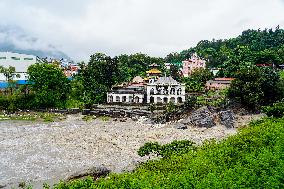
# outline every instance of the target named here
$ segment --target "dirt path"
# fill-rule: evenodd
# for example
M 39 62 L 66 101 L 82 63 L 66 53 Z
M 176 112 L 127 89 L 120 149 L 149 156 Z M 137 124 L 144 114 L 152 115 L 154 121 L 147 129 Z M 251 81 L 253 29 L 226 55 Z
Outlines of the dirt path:
M 22 182 L 35 182 L 42 183 L 49 180 L 54 180 L 63 179 L 78 171 L 97 166 L 104 166 L 115 172 L 119 172 L 133 168 L 136 163 L 144 160 L 137 155 L 137 151 L 145 142 L 152 141 L 157 141 L 161 143 L 168 143 L 174 140 L 188 139 L 194 141 L 199 144 L 204 140 L 213 138 L 220 139 L 236 133 L 236 129 L 227 129 L 221 126 L 217 126 L 209 129 L 201 128 L 190 128 L 186 130 L 179 130 L 174 128 L 174 124 L 158 125 L 147 125 L 143 124 L 139 121 L 135 122 L 131 120 L 125 122 L 103 121 L 98 119 L 93 121 L 88 122 L 82 121 L 80 115 L 74 116 L 68 116 L 67 121 L 51 123 L 38 123 L 19 121 L 10 121 L 0 122 L 0 185 L 4 186 Z

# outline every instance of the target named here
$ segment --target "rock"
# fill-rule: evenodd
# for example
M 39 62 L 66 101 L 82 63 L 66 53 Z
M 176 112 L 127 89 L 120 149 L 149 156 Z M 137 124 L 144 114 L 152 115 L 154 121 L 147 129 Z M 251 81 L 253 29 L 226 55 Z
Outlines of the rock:
M 110 170 L 104 167 L 94 167 L 89 169 L 88 169 L 77 172 L 66 178 L 65 180 L 69 181 L 71 180 L 83 178 L 89 176 L 95 177 L 93 178 L 95 179 L 106 176 L 106 175 L 110 173 Z
M 79 108 L 72 108 L 68 110 L 68 114 L 77 114 L 81 112 Z
M 134 121 L 138 121 L 139 117 L 138 119 L 138 116 L 133 116 L 130 118 Z
M 177 129 L 181 129 L 184 130 L 189 128 L 185 125 L 181 123 L 179 123 L 175 125 L 175 128 Z
M 199 127 L 203 127 L 210 128 L 216 125 L 216 123 L 214 121 L 214 117 L 215 117 L 213 113 L 206 107 L 203 107 L 193 112 L 189 118 L 182 122 L 186 124 L 188 124 L 189 123 L 195 126 Z
M 234 113 L 230 110 L 225 110 L 227 111 L 221 111 L 218 113 L 220 121 L 220 125 L 221 124 L 227 127 L 228 128 L 233 128 L 234 126 L 234 121 L 235 117 Z
M 142 120 L 142 124 L 151 125 L 155 124 L 154 120 L 150 118 L 146 118 L 145 120 Z
M 57 113 L 65 114 L 69 111 L 65 109 L 60 109 L 62 110 L 58 110 L 54 112 Z
M 120 119 L 120 122 L 126 122 L 127 120 L 127 118 L 124 118 Z
M 1 183 L 0 184 L 0 188 L 3 188 L 7 186 Z
M 82 115 L 88 115 L 89 114 L 91 110 L 89 109 L 83 109 L 82 111 Z

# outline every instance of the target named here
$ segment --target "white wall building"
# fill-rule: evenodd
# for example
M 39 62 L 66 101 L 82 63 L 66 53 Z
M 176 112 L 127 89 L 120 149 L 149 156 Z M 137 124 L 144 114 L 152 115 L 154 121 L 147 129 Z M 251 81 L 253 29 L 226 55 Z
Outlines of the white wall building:
M 129 86 L 125 88 L 120 88 L 112 90 L 112 91 L 107 93 L 107 102 L 110 103 L 120 103 L 131 104 L 133 103 L 142 104 L 144 99 L 145 94 L 144 87 Z
M 158 80 L 152 83 L 147 84 L 146 90 L 147 96 L 147 103 L 155 103 L 155 104 L 159 103 L 163 103 L 165 104 L 171 102 L 176 103 L 174 104 L 180 103 L 184 103 L 185 101 L 185 85 L 179 83 L 171 77 L 160 77 Z
M 23 54 L 8 52 L 0 52 L 0 66 L 7 68 L 10 66 L 15 67 L 16 73 L 20 75 L 20 78 L 13 78 L 16 80 L 20 82 L 22 82 L 26 81 L 27 77 L 27 70 L 29 66 L 36 63 L 37 62 L 37 58 L 36 56 Z M 5 81 L 6 79 L 4 75 L 0 73 L 0 81 Z

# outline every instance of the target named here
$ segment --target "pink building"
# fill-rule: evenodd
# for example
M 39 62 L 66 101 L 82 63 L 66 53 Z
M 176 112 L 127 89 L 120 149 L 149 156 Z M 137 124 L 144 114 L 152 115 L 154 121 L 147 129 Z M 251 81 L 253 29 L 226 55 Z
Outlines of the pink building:
M 182 72 L 184 77 L 188 77 L 193 71 L 193 70 L 201 68 L 206 68 L 206 61 L 198 57 L 196 53 L 194 53 L 191 57 L 190 59 L 186 60 L 183 61 L 182 64 L 183 62 L 183 67 Z

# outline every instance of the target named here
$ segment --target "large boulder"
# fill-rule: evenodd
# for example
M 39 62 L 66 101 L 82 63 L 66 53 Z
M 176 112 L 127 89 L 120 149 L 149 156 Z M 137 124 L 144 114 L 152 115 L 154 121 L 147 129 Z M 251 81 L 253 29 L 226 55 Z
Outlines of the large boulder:
M 221 111 L 218 113 L 220 121 L 220 125 L 221 124 L 227 127 L 228 128 L 233 128 L 234 126 L 235 115 L 234 114 L 231 110 L 224 110 L 226 111 Z
M 110 170 L 105 167 L 94 167 L 80 171 L 77 172 L 67 177 L 65 180 L 70 181 L 70 180 L 79 179 L 86 178 L 84 177 L 90 176 L 94 178 L 95 179 L 106 176 L 110 173 Z
M 203 107 L 198 109 L 193 112 L 192 113 L 189 117 L 183 120 L 182 123 L 186 125 L 190 124 L 197 127 L 203 127 L 210 128 L 216 125 L 214 121 L 215 115 L 215 114 L 210 111 L 207 107 Z

